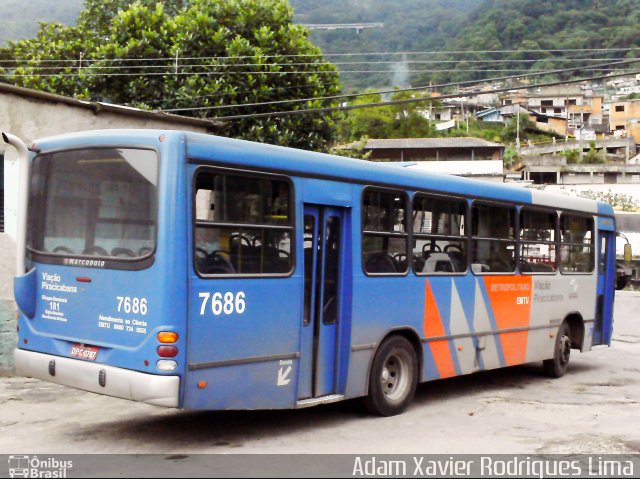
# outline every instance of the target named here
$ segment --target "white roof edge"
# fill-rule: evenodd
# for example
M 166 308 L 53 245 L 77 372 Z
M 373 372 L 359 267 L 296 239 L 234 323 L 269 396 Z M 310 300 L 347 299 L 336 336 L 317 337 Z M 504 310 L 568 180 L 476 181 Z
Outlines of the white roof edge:
M 559 193 L 544 191 L 540 191 L 536 189 L 531 189 L 532 199 L 532 204 L 536 205 L 584 211 L 595 214 L 598 213 L 597 201 L 589 199 Z

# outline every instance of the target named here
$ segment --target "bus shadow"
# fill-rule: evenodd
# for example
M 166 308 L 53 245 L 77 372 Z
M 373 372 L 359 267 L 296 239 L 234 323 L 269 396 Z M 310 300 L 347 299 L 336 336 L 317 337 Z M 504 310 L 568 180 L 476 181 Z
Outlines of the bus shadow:
M 243 452 L 239 449 L 234 451 L 229 450 L 246 446 L 259 447 L 261 439 L 272 439 L 291 434 L 309 434 L 360 421 L 376 421 L 380 419 L 367 413 L 359 400 L 355 399 L 301 410 L 225 411 L 185 411 L 161 410 L 159 414 L 110 422 L 103 422 L 99 432 L 101 441 L 120 443 L 124 440 L 152 444 L 160 451 L 167 450 L 214 451 Z M 507 388 L 541 387 L 545 383 L 553 380 L 545 376 L 541 366 L 531 364 L 477 373 L 471 375 L 419 384 L 412 407 L 420 407 L 458 397 L 479 394 L 496 394 Z M 95 426 L 73 429 L 73 440 L 91 437 L 97 433 Z M 594 368 L 590 365 L 573 363 L 567 375 L 581 374 Z
M 481 372 L 442 380 L 423 383 L 418 386 L 414 403 L 423 404 L 450 399 L 464 395 L 484 394 L 493 393 L 509 388 L 525 389 L 529 387 L 540 387 L 556 380 L 545 375 L 541 362 Z M 575 374 L 580 374 L 591 371 L 598 366 L 587 363 L 572 363 L 566 373 L 568 377 Z

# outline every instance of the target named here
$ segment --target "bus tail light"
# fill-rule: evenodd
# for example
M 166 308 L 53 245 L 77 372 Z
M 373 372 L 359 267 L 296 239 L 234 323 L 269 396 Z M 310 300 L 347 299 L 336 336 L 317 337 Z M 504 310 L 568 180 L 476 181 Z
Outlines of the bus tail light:
M 160 346 L 157 348 L 157 352 L 158 356 L 165 358 L 172 358 L 178 355 L 178 348 L 175 346 Z
M 178 333 L 174 332 L 166 332 L 164 331 L 157 334 L 157 338 L 160 343 L 169 344 L 176 343 L 178 340 Z
M 156 365 L 158 370 L 163 371 L 173 371 L 177 369 L 177 362 L 172 360 L 158 360 Z

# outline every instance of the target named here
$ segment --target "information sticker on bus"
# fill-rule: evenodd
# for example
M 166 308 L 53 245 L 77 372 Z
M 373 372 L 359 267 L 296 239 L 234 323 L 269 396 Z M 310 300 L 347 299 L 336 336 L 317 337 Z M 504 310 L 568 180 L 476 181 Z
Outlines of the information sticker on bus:
M 71 356 L 81 359 L 91 361 L 95 361 L 99 350 L 99 348 L 95 346 L 89 346 L 78 344 L 74 344 L 71 349 Z

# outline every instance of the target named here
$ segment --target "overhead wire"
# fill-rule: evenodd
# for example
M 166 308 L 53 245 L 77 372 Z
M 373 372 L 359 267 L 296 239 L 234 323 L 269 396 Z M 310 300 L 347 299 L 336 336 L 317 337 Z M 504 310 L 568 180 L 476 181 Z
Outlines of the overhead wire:
M 174 73 L 176 68 L 217 68 L 242 67 L 315 66 L 366 65 L 392 65 L 405 64 L 410 65 L 442 64 L 457 64 L 461 63 L 478 64 L 519 63 L 554 62 L 576 62 L 611 61 L 620 60 L 620 58 L 582 58 L 548 57 L 547 58 L 531 59 L 476 59 L 454 60 L 413 60 L 391 61 L 366 61 L 344 62 L 302 62 L 280 63 L 199 63 L 194 64 L 181 62 L 177 65 L 173 63 L 149 65 L 92 65 L 63 67 L 57 66 L 43 66 L 18 64 L 15 68 L 25 69 L 37 71 L 48 70 L 58 70 L 62 68 L 70 68 L 79 70 L 120 70 L 137 68 L 146 69 L 170 69 L 170 73 Z
M 519 75 L 514 75 L 459 82 L 451 82 L 434 85 L 412 87 L 384 90 L 376 92 L 367 92 L 346 94 L 303 99 L 281 100 L 274 102 L 263 102 L 262 105 L 314 101 L 324 101 L 344 99 L 350 99 L 364 96 L 368 96 L 373 93 L 380 94 L 392 94 L 411 91 L 433 90 L 445 88 L 475 85 L 482 83 L 503 81 L 516 79 L 574 72 L 584 70 L 584 67 L 573 67 L 575 68 L 548 70 L 539 72 L 530 72 Z M 640 62 L 640 59 L 635 59 L 596 65 L 595 66 L 604 68 L 614 66 L 629 65 Z M 199 111 L 220 108 L 216 106 L 204 107 L 182 108 L 163 110 L 157 110 L 166 112 L 185 111 Z M 619 73 L 620 76 L 632 73 Z M 259 106 L 257 103 L 251 106 Z M 242 105 L 232 105 L 238 107 Z
M 447 55 L 484 54 L 527 53 L 558 53 L 581 52 L 622 52 L 640 49 L 640 47 L 623 47 L 619 48 L 587 48 L 565 49 L 542 49 L 510 50 L 506 49 L 498 50 L 453 50 L 409 51 L 387 52 L 357 52 L 335 53 L 328 52 L 297 54 L 288 54 L 282 55 L 278 54 L 266 55 L 261 55 L 260 58 L 281 58 L 328 57 L 373 56 L 416 55 Z M 151 61 L 168 60 L 175 61 L 175 56 L 168 57 L 146 57 L 101 59 L 83 58 L 83 62 L 88 63 L 102 61 Z M 215 59 L 234 59 L 255 58 L 256 54 L 251 55 L 220 56 L 196 56 L 178 57 L 182 60 Z M 37 60 L 41 62 L 78 62 L 78 59 L 58 58 L 43 58 Z M 2 59 L 0 63 L 8 63 L 13 62 L 16 60 Z
M 309 114 L 326 113 L 338 111 L 346 111 L 358 109 L 389 106 L 416 103 L 438 101 L 449 99 L 455 99 L 476 96 L 481 92 L 462 92 L 454 94 L 435 97 L 423 97 L 362 104 L 354 104 L 331 107 L 325 107 L 309 109 L 290 110 L 274 112 L 235 115 L 212 117 L 219 121 L 230 121 L 251 118 L 265 118 L 279 116 L 288 116 L 302 114 Z M 622 76 L 635 75 L 640 74 L 640 70 L 630 72 L 611 75 L 602 75 L 570 80 L 540 83 L 535 85 L 523 86 L 513 86 L 491 90 L 491 93 L 501 93 L 514 91 L 527 90 L 538 88 L 586 82 L 607 79 Z

